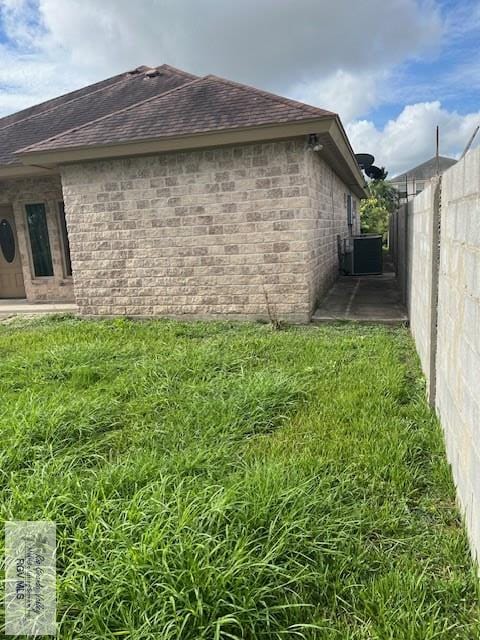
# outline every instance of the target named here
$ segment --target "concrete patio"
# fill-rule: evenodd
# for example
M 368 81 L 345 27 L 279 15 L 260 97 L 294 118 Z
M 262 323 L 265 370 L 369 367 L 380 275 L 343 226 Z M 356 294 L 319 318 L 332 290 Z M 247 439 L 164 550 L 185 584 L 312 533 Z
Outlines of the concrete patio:
M 0 319 L 7 318 L 17 315 L 34 315 L 43 314 L 66 313 L 76 313 L 78 310 L 77 305 L 73 303 L 30 303 L 23 299 L 0 299 Z
M 312 323 L 318 323 L 340 321 L 349 321 L 365 323 L 375 323 L 391 325 L 400 325 L 408 322 L 407 312 L 402 300 L 401 294 L 394 271 L 386 271 L 383 275 L 361 276 L 341 276 L 334 285 L 312 317 Z M 387 262 L 386 269 L 391 266 Z

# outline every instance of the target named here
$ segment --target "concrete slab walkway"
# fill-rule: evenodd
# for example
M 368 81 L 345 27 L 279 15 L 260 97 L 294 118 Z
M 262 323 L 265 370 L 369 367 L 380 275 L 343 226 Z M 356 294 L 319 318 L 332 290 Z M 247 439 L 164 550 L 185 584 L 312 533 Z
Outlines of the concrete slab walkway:
M 17 315 L 33 315 L 59 313 L 76 313 L 78 310 L 77 305 L 73 303 L 30 303 L 22 299 L 20 300 L 0 299 L 0 319 L 7 318 Z
M 312 322 L 317 323 L 337 321 L 348 321 L 400 325 L 408 322 L 407 312 L 403 304 L 399 287 L 394 272 L 388 271 L 382 275 L 357 277 L 353 276 L 341 276 L 334 285 L 312 317 Z

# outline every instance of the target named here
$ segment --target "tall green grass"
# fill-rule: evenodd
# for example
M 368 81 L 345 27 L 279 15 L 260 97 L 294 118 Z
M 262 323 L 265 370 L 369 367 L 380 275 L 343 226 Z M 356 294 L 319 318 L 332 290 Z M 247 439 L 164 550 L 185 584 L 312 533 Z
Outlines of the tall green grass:
M 425 403 L 423 384 L 407 330 L 347 326 L 273 331 L 267 326 L 222 323 L 130 322 L 124 320 L 97 322 L 55 317 L 24 324 L 0 327 L 0 406 L 2 518 L 7 519 L 53 519 L 57 524 L 59 637 L 66 640 L 131 638 L 137 640 L 303 639 L 392 640 L 474 639 L 480 636 L 476 580 L 458 513 L 438 425 Z

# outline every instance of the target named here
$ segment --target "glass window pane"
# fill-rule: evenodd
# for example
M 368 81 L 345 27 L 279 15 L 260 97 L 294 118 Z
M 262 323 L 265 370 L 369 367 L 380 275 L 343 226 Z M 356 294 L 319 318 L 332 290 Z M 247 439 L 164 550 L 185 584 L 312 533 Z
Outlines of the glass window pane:
M 14 234 L 12 228 L 10 224 L 6 219 L 2 219 L 0 223 L 0 245 L 3 255 L 5 259 L 8 263 L 12 263 L 15 257 L 16 248 L 15 247 L 15 241 Z
M 59 212 L 60 228 L 62 239 L 62 244 L 64 253 L 65 263 L 65 275 L 70 276 L 72 275 L 72 271 L 70 249 L 69 241 L 66 223 L 64 204 L 63 202 L 59 202 Z
M 28 228 L 30 240 L 35 276 L 53 276 L 53 266 L 46 217 L 45 204 L 32 204 L 26 206 Z

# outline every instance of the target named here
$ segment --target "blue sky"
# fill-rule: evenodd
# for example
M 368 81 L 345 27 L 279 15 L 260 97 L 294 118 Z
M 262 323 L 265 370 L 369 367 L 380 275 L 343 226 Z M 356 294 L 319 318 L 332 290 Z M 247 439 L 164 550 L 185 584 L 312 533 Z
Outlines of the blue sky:
M 441 129 L 441 152 L 445 155 L 459 155 L 480 117 L 480 0 L 362 0 L 361 4 L 346 0 L 245 0 L 240 3 L 229 0 L 83 0 L 0 0 L 0 116 L 142 64 L 155 65 L 166 62 L 199 74 L 214 73 L 252 84 L 339 112 L 356 151 L 369 151 L 394 175 L 433 155 L 436 124 Z

